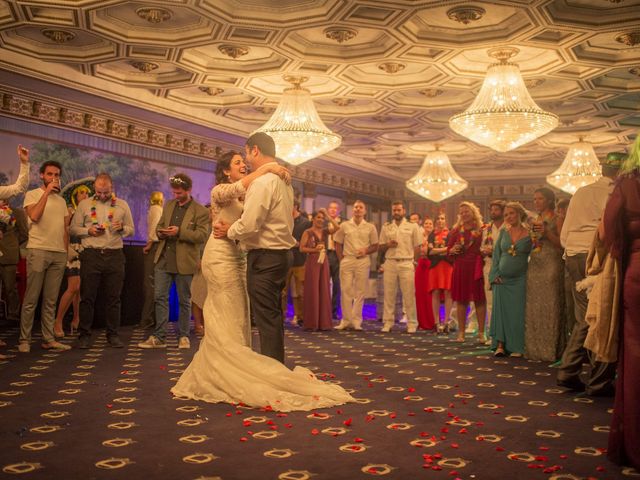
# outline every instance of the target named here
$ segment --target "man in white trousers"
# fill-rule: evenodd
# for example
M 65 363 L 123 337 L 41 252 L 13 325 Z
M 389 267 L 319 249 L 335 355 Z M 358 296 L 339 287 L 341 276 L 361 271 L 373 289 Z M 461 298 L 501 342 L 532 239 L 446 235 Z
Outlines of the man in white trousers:
M 364 219 L 366 212 L 366 206 L 362 200 L 355 200 L 353 207 L 353 217 L 348 221 L 341 223 L 341 227 L 334 235 L 334 240 L 336 244 L 336 252 L 340 261 L 340 275 L 342 319 L 336 329 L 340 330 L 350 328 L 357 330 L 362 330 L 362 312 L 370 268 L 370 259 L 369 255 L 377 251 L 378 245 L 378 234 L 375 226 Z
M 386 251 L 383 276 L 384 294 L 384 307 L 382 332 L 390 332 L 394 324 L 397 289 L 398 285 L 400 286 L 404 311 L 407 318 L 407 333 L 415 333 L 418 325 L 417 320 L 415 294 L 415 270 L 414 261 L 419 254 L 419 250 L 423 240 L 423 233 L 418 224 L 409 222 L 405 217 L 406 212 L 402 201 L 395 201 L 392 205 L 392 221 L 385 223 L 381 230 L 379 250 Z

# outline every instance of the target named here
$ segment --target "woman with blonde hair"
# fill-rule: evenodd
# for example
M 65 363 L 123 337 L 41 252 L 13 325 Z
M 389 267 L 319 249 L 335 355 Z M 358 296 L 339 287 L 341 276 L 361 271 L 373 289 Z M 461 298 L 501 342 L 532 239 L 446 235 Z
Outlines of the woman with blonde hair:
M 459 206 L 458 213 L 458 221 L 452 230 L 448 240 L 448 254 L 454 258 L 451 294 L 453 301 L 457 302 L 458 335 L 456 341 L 460 342 L 464 341 L 467 313 L 470 302 L 474 302 L 478 321 L 478 343 L 486 343 L 485 335 L 486 299 L 484 291 L 483 261 L 481 252 L 483 221 L 478 207 L 470 202 L 462 201 Z
M 509 354 L 515 357 L 521 357 L 524 352 L 525 303 L 526 297 L 526 276 L 528 264 L 528 259 L 532 246 L 529 230 L 523 222 L 527 219 L 527 214 L 523 206 L 517 202 L 507 202 L 504 211 L 505 228 L 501 229 L 493 248 L 492 265 L 489 277 L 492 287 L 493 299 L 490 332 L 492 339 L 492 347 L 495 351 L 495 356 L 503 356 Z

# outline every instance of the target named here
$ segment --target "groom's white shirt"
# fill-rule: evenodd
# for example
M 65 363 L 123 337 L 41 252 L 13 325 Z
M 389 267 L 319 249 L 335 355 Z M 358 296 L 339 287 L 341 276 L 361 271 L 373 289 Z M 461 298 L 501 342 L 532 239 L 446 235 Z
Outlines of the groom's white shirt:
M 240 241 L 246 250 L 261 249 L 276 249 L 280 250 L 289 249 L 295 246 L 296 242 L 292 234 L 293 228 L 293 189 L 273 173 L 267 173 L 254 180 L 250 185 L 246 193 L 242 217 L 232 224 L 227 233 L 228 238 Z

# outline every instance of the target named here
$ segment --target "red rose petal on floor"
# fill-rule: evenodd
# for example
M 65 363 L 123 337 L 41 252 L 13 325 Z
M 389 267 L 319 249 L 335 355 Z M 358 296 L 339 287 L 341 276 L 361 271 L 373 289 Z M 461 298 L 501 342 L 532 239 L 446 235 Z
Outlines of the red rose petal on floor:
M 311 432 L 312 435 L 318 435 L 320 433 L 318 429 L 312 429 Z
M 425 432 L 420 432 L 419 436 L 420 435 L 422 437 L 428 437 L 429 435 L 429 433 Z
M 432 468 L 430 469 L 438 471 L 442 470 L 442 467 L 441 467 L 437 465 L 434 465 L 430 467 Z
M 458 472 L 454 470 L 448 473 L 450 474 L 448 475 L 453 476 L 457 476 L 458 474 Z
M 344 425 L 347 426 L 351 426 L 352 422 L 352 418 L 350 418 L 344 421 L 343 422 Z
M 596 469 L 597 471 L 602 472 L 606 471 L 605 467 L 603 466 L 597 466 Z
M 442 427 L 440 431 L 442 432 L 440 433 L 448 433 L 449 429 L 446 427 Z
M 111 404 L 107 404 L 106 406 L 107 408 L 111 408 L 114 406 Z
M 248 421 L 244 421 L 243 424 L 244 427 L 248 427 L 252 425 L 252 422 Z
M 373 415 L 367 415 L 367 418 L 366 416 L 365 420 L 367 423 L 372 421 L 375 420 L 376 417 Z
M 356 437 L 354 440 L 355 443 L 362 443 L 364 440 L 362 438 Z
M 548 457 L 544 456 L 536 456 L 535 459 L 537 461 L 544 461 L 544 462 L 548 461 Z
M 408 415 L 409 416 L 413 416 L 417 415 L 413 412 L 408 412 L 407 416 Z
M 395 419 L 397 415 L 395 414 L 397 413 L 391 413 L 389 416 L 390 418 Z
M 494 449 L 497 451 L 501 452 L 505 450 L 503 447 L 498 446 Z
M 463 434 L 467 433 L 467 429 L 465 428 L 461 428 L 458 433 Z
M 288 423 L 284 425 L 286 426 L 284 427 L 288 428 L 292 428 L 293 425 L 289 423 Z
M 438 453 L 436 454 L 434 454 L 433 457 L 437 459 L 442 459 L 442 454 Z
M 549 449 L 549 447 L 543 446 L 539 447 L 539 450 L 544 451 L 548 451 Z
M 270 421 L 266 422 L 267 425 L 275 425 L 275 424 L 272 420 L 268 420 Z
M 431 412 L 429 413 L 433 412 L 433 409 L 430 407 L 422 409 L 427 412 Z
M 226 413 L 225 416 L 230 417 L 233 415 L 230 413 Z
M 415 388 L 411 387 L 406 390 L 409 392 L 414 392 L 416 391 Z
M 240 410 L 238 410 L 234 413 L 236 413 L 236 415 L 241 415 L 244 413 Z
M 484 437 L 483 436 L 479 436 L 475 439 L 478 441 L 484 441 Z
M 562 459 L 567 459 L 568 457 L 568 455 L 564 454 L 562 454 L 558 457 Z
M 248 439 L 247 437 L 241 437 L 240 440 L 241 442 L 245 442 L 249 440 Z

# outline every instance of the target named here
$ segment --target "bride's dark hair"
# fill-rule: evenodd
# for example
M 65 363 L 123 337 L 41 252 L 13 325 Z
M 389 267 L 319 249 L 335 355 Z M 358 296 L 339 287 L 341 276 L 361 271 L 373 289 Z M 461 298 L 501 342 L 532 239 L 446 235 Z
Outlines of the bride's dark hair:
M 217 162 L 215 174 L 216 180 L 216 184 L 225 183 L 231 183 L 230 179 L 224 172 L 224 170 L 229 170 L 231 162 L 234 156 L 241 155 L 239 152 L 233 151 L 229 151 L 221 156 Z

